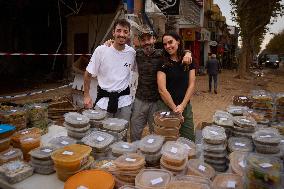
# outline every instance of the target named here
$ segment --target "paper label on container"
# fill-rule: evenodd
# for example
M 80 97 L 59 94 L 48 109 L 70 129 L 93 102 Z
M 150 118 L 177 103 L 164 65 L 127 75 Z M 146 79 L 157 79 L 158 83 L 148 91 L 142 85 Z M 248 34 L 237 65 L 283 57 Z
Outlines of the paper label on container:
M 74 153 L 70 151 L 65 151 L 61 154 L 66 155 L 73 155 Z
M 9 156 L 15 153 L 17 151 L 12 150 L 4 154 L 4 156 Z
M 272 164 L 268 163 L 263 163 L 258 165 L 261 166 L 263 168 L 267 168 L 272 167 Z
M 28 138 L 24 139 L 24 141 L 31 141 L 35 139 L 33 138 Z
M 94 114 L 98 114 L 99 112 L 92 110 L 91 113 Z
M 17 112 L 17 110 L 13 109 L 9 111 L 13 112 Z
M 169 116 L 170 114 L 170 112 L 168 112 L 167 111 L 166 116 Z
M 129 149 L 129 146 L 124 144 L 123 143 L 122 148 L 127 149 Z
M 228 118 L 222 117 L 220 119 L 221 121 L 225 121 L 229 119 Z
M 240 143 L 236 142 L 235 144 L 236 146 L 240 146 L 243 147 L 247 145 L 243 143 Z
M 102 168 L 109 167 L 115 165 L 111 162 L 109 162 L 104 164 L 100 167 Z
M 189 145 L 185 144 L 184 144 L 186 148 L 190 150 L 191 149 L 192 149 Z
M 282 143 L 284 143 L 284 140 L 279 141 Z
M 62 142 L 61 140 L 61 144 L 66 145 L 70 144 L 69 143 L 69 142 L 63 140 Z
M 106 139 L 101 136 L 99 136 L 95 139 L 100 142 L 101 142 L 105 140 Z
M 39 105 L 37 105 L 33 107 L 37 108 L 41 108 L 41 106 Z
M 164 115 L 168 112 L 161 112 L 160 115 Z
M 243 100 L 247 99 L 247 97 L 238 97 Z
M 44 149 L 41 151 L 48 153 L 52 152 L 52 150 L 47 148 L 45 149 Z
M 124 159 L 129 162 L 135 162 L 136 160 L 137 159 L 128 158 Z
M 147 142 L 148 143 L 152 144 L 154 141 L 154 139 L 148 139 Z
M 158 184 L 163 182 L 163 179 L 160 177 L 152 180 L 151 179 L 151 184 L 154 185 Z
M 238 163 L 242 168 L 245 168 L 245 164 L 243 160 Z
M 206 169 L 206 167 L 202 165 L 199 165 L 198 169 L 204 172 Z
M 235 188 L 236 186 L 236 181 L 228 181 L 227 184 L 227 188 Z
M 208 131 L 211 133 L 215 135 L 218 135 L 218 132 L 214 131 Z
M 82 186 L 80 186 L 75 189 L 88 189 L 90 188 L 80 185 Z
M 30 133 L 28 132 L 30 131 L 25 131 L 20 133 L 23 135 Z
M 263 135 L 258 137 L 262 138 L 269 138 L 273 136 L 270 135 Z
M 175 154 L 176 154 L 178 149 L 174 147 L 172 147 L 170 151 L 171 152 Z
M 246 119 L 241 119 L 243 122 L 250 123 L 250 121 Z
M 82 121 L 84 119 L 80 117 L 77 117 L 76 120 L 78 121 Z
M 110 126 L 112 126 L 116 124 L 116 123 L 111 122 L 107 124 Z

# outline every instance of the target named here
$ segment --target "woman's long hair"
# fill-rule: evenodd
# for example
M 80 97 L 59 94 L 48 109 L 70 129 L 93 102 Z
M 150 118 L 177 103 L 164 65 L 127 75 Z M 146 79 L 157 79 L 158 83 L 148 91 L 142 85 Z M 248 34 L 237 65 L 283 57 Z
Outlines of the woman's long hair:
M 163 43 L 163 38 L 166 36 L 170 36 L 174 38 L 176 40 L 180 42 L 180 43 L 177 50 L 177 56 L 179 60 L 181 60 L 185 53 L 184 54 L 183 44 L 182 40 L 178 33 L 174 31 L 169 31 L 165 33 L 162 37 L 162 41 Z M 163 45 L 163 51 L 164 57 L 168 59 L 168 60 L 170 59 L 170 55 L 165 49 Z

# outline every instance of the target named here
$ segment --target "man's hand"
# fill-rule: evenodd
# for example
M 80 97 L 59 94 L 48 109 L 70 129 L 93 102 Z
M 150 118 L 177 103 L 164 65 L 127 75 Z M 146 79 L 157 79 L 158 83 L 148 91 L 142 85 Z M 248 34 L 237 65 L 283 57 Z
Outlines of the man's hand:
M 107 40 L 104 44 L 105 45 L 109 47 L 114 43 L 114 40 L 112 39 Z
M 192 56 L 191 52 L 186 52 L 185 56 L 183 58 L 182 62 L 183 64 L 187 64 L 188 65 L 192 63 Z
M 84 95 L 84 107 L 88 109 L 89 109 L 93 107 L 93 103 L 91 98 L 90 95 Z

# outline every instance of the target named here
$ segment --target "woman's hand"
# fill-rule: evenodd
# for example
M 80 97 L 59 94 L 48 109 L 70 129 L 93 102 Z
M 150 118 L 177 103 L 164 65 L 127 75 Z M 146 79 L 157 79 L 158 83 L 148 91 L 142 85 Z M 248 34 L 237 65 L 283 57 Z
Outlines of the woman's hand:
M 186 52 L 184 58 L 183 56 L 182 62 L 183 64 L 188 65 L 192 63 L 192 56 L 191 52 Z

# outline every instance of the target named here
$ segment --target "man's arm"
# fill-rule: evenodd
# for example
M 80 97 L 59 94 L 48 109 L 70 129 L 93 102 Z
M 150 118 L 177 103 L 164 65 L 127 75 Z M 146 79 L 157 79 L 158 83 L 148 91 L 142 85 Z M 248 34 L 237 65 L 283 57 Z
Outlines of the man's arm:
M 87 71 L 85 71 L 84 76 L 84 107 L 87 108 L 91 108 L 93 107 L 93 103 L 90 95 L 90 86 L 92 75 Z

